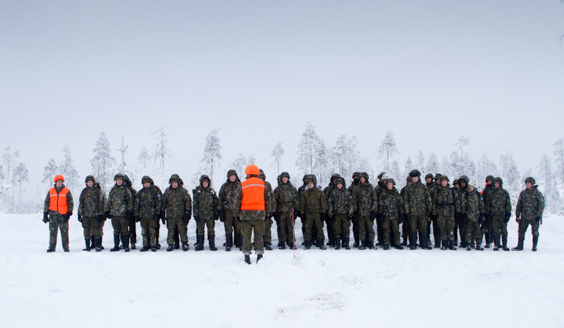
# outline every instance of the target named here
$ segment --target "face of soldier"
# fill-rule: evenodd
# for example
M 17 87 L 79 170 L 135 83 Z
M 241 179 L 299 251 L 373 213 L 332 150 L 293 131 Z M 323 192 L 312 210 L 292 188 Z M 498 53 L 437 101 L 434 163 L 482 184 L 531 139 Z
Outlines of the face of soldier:
M 174 189 L 178 187 L 178 182 L 174 181 L 171 183 L 171 187 Z
M 315 187 L 314 183 L 312 182 L 308 182 L 308 188 L 311 189 Z
M 207 180 L 204 180 L 202 183 L 202 187 L 205 188 L 207 188 L 209 184 Z
M 231 175 L 229 178 L 229 179 L 231 182 L 235 182 L 236 178 L 236 176 L 235 175 Z
M 471 185 L 469 187 L 470 191 L 472 191 L 472 193 L 475 189 L 475 187 Z
M 392 190 L 394 186 L 394 184 L 392 183 L 387 183 L 387 188 L 388 190 Z
M 282 181 L 283 183 L 287 183 L 288 182 L 288 178 L 286 177 L 282 177 Z
M 87 186 L 91 188 L 93 185 L 94 184 L 92 180 L 88 180 L 87 182 Z
M 426 183 L 428 184 L 432 183 L 432 180 L 434 179 L 430 178 L 426 178 Z
M 492 180 L 487 180 L 486 183 L 488 186 L 491 186 L 493 182 Z
M 533 188 L 533 184 L 529 182 L 526 182 L 526 188 L 528 189 L 532 189 Z
M 441 184 L 443 187 L 447 187 L 448 183 L 448 181 L 447 180 L 443 180 L 442 179 Z
M 461 187 L 457 184 L 453 186 L 456 188 L 454 189 L 458 189 Z
M 440 179 L 437 179 L 436 182 L 437 185 L 441 185 L 442 183 Z
M 117 186 L 121 186 L 123 184 L 123 180 L 121 179 L 117 179 L 116 182 Z
M 361 177 L 360 179 L 360 183 L 365 183 L 366 182 L 366 178 L 365 177 Z
M 500 187 L 500 183 L 496 182 L 494 185 L 495 188 L 499 188 Z
M 412 177 L 412 181 L 413 183 L 417 183 L 419 180 L 419 176 L 414 176 L 416 177 Z
M 57 188 L 58 187 L 62 187 L 63 183 L 63 181 L 61 180 L 57 180 L 56 183 Z
M 150 187 L 150 183 L 149 182 L 145 182 L 144 184 L 143 182 L 143 186 L 146 188 Z
M 460 187 L 462 188 L 466 188 L 467 185 L 466 182 L 460 182 Z
M 337 185 L 337 189 L 341 190 L 343 186 L 341 183 L 338 183 Z

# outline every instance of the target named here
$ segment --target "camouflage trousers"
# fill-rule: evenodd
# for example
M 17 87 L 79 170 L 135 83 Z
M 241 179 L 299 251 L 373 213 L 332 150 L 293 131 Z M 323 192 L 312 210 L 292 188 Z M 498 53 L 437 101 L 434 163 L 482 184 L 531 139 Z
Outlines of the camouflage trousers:
M 136 222 L 134 218 L 131 218 L 129 221 L 130 242 L 130 243 L 134 244 L 137 242 L 136 237 L 137 236 L 136 231 Z
M 111 221 L 115 236 L 116 235 L 128 235 L 129 233 L 129 220 L 124 217 L 117 217 L 115 216 L 111 218 Z
M 453 235 L 455 239 L 459 238 L 457 237 L 459 234 L 460 238 L 460 242 L 464 240 L 464 222 L 462 218 L 455 218 L 453 230 Z
M 402 237 L 404 241 L 406 241 L 410 238 L 409 237 L 411 231 L 410 227 L 409 222 L 406 218 L 402 224 Z
M 489 219 L 489 216 L 484 216 L 482 227 L 482 233 L 488 233 L 488 234 L 492 233 L 493 229 L 493 224 L 492 220 Z
M 85 238 L 89 238 L 93 236 L 96 237 L 100 237 L 100 235 L 101 229 L 100 224 L 97 219 L 97 217 L 83 217 L 82 227 L 83 227 L 84 236 Z
M 254 231 L 254 247 L 257 254 L 264 254 L 264 244 L 263 240 L 264 230 L 264 225 L 265 211 L 241 211 L 240 217 L 242 222 L 243 245 L 242 250 L 245 255 L 250 255 L 252 252 L 252 236 Z
M 273 222 L 272 218 L 268 217 L 267 217 L 265 221 L 265 230 L 264 228 L 265 234 L 262 241 L 266 242 L 271 243 L 272 239 L 271 227 L 272 227 Z M 269 215 L 271 214 L 266 214 Z
M 50 235 L 49 244 L 49 249 L 56 249 L 58 231 L 60 230 L 61 234 L 62 245 L 64 250 L 69 250 L 69 237 L 68 233 L 69 229 L 69 225 L 68 221 L 64 220 L 62 216 L 58 215 L 50 215 L 49 228 Z
M 364 216 L 361 215 L 359 219 L 359 237 L 360 241 L 363 241 L 374 242 L 375 236 L 374 226 L 374 222 L 372 221 L 368 215 Z
M 104 218 L 100 224 L 99 230 L 100 236 L 101 238 L 103 235 L 103 228 L 105 224 L 106 220 L 106 218 Z M 91 230 L 91 237 L 94 236 L 96 232 L 92 229 Z
M 176 231 L 180 234 L 180 238 L 183 245 L 188 243 L 187 230 L 187 226 L 184 222 L 182 218 L 167 218 L 166 222 L 168 231 L 167 238 L 167 245 L 174 245 L 174 239 Z
M 348 218 L 347 214 L 335 214 L 332 220 L 334 235 L 335 236 L 340 236 L 341 238 L 345 238 L 350 236 L 350 227 L 351 223 L 348 219 Z
M 383 243 L 389 245 L 393 237 L 394 245 L 400 245 L 400 238 L 399 225 L 396 218 L 392 218 L 386 217 L 379 223 L 382 227 L 383 233 L 382 238 L 383 236 Z
M 441 231 L 439 227 L 438 219 L 433 220 L 431 217 L 429 222 L 428 220 L 427 231 L 428 239 L 430 242 L 431 227 L 432 225 L 433 235 L 435 243 L 437 243 L 442 239 L 441 235 Z
M 466 242 L 471 244 L 474 239 L 476 243 L 481 243 L 482 238 L 482 234 L 479 221 L 478 220 L 474 221 L 470 220 L 465 224 L 465 228 Z
M 521 219 L 520 224 L 519 222 L 518 233 L 519 237 L 525 237 L 525 232 L 526 234 L 529 225 L 531 225 L 532 233 L 533 236 L 538 236 L 539 232 L 540 222 L 538 222 L 534 220 L 527 220 Z
M 159 224 L 159 221 L 152 218 L 142 218 L 140 222 L 141 224 L 142 241 L 144 247 L 156 247 L 157 243 L 157 237 L 156 228 Z
M 208 236 L 208 237 L 215 236 L 215 220 L 213 219 L 198 219 L 197 221 L 196 219 L 197 232 L 196 230 L 197 235 L 204 235 L 205 233 L 205 229 L 207 226 Z
M 225 231 L 226 234 L 232 234 L 233 232 L 237 233 L 241 233 L 241 224 L 235 217 L 233 211 L 229 210 L 225 210 L 225 219 L 224 223 Z
M 313 228 L 315 228 L 316 233 L 317 241 L 324 240 L 323 222 L 320 217 L 320 213 L 313 213 L 305 215 L 305 229 L 304 240 L 311 241 Z
M 332 218 L 327 215 L 324 217 L 326 218 L 327 230 L 328 235 L 328 239 L 332 240 L 336 234 L 335 229 L 334 231 L 335 226 L 334 222 L 334 218 Z
M 454 236 L 455 218 L 452 216 L 447 216 L 439 214 L 437 220 L 438 224 L 438 228 L 440 232 L 440 239 L 443 240 L 447 240 L 454 241 Z M 460 227 L 462 231 L 462 229 L 464 228 Z
M 428 225 L 427 217 L 424 215 L 411 215 L 409 216 L 409 220 L 410 232 L 412 233 L 416 232 L 419 230 L 420 233 L 426 233 L 427 231 L 427 223 Z
M 279 242 L 293 243 L 293 226 L 291 212 L 289 211 L 278 211 L 277 214 L 277 221 L 276 219 L 277 227 L 277 233 Z
M 496 235 L 497 234 L 505 235 L 508 234 L 507 227 L 507 223 L 505 223 L 505 219 L 504 216 L 500 215 L 493 215 L 492 218 L 493 227 L 492 234 Z

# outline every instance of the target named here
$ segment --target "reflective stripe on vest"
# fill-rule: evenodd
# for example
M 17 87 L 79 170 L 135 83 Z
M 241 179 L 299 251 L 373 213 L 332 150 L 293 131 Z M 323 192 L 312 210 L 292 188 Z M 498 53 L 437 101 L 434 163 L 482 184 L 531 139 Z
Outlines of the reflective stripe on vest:
M 49 210 L 56 212 L 57 212 L 62 215 L 67 214 L 68 210 L 67 195 L 69 191 L 69 189 L 65 188 L 64 187 L 58 195 L 57 192 L 55 188 L 51 188 L 49 191 L 50 197 L 50 201 Z
M 265 211 L 265 201 L 264 197 L 265 189 L 265 182 L 260 179 L 255 177 L 251 177 L 241 183 L 243 197 L 241 203 L 241 210 L 252 210 Z

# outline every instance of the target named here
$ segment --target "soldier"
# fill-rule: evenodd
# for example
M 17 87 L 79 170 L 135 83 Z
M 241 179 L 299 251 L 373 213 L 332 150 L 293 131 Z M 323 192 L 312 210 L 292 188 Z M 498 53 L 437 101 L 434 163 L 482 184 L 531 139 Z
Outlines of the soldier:
M 529 225 L 531 225 L 533 241 L 532 251 L 537 252 L 537 247 L 539 235 L 539 227 L 542 222 L 542 217 L 545 204 L 543 195 L 537 188 L 535 184 L 535 179 L 531 177 L 525 178 L 526 187 L 527 188 L 520 193 L 516 209 L 516 220 L 519 225 L 518 231 L 519 235 L 518 245 L 512 250 L 517 251 L 522 251 L 524 242 L 525 234 Z
M 321 219 L 321 214 L 327 212 L 327 203 L 322 191 L 316 187 L 314 177 L 313 175 L 307 179 L 308 187 L 300 196 L 300 212 L 305 218 L 305 233 L 304 237 L 305 241 L 305 249 L 310 249 L 313 241 L 311 240 L 313 224 L 315 221 L 317 247 L 325 251 L 323 225 Z
M 387 182 L 388 176 L 387 178 L 386 172 L 381 172 L 378 176 L 378 182 L 375 188 L 375 190 L 378 200 L 381 193 L 387 190 Z M 376 228 L 377 236 L 377 242 L 376 246 L 383 246 L 384 242 L 383 241 L 383 225 L 384 217 L 380 214 L 382 213 L 377 213 L 376 225 L 377 229 Z
M 464 236 L 464 221 L 462 213 L 458 212 L 458 207 L 455 213 L 455 225 L 453 230 L 454 238 L 454 244 L 457 245 L 458 243 L 458 237 L 460 234 L 460 243 L 459 247 L 466 248 L 466 240 Z M 468 193 L 468 185 L 469 179 L 465 174 L 458 179 L 459 187 L 456 191 L 455 195 L 458 197 L 462 194 Z
M 440 177 L 441 185 L 437 191 L 434 194 L 433 200 L 434 204 L 432 212 L 433 220 L 437 222 L 440 233 L 440 239 L 442 242 L 442 250 L 450 249 L 451 250 L 456 250 L 455 246 L 453 233 L 455 222 L 454 215 L 455 217 L 455 202 L 456 198 L 454 190 L 449 187 L 449 180 L 447 176 Z
M 375 235 L 374 228 L 374 221 L 376 217 L 378 208 L 378 201 L 375 189 L 373 187 L 369 182 L 369 176 L 365 171 L 360 174 L 360 181 L 359 185 L 355 187 L 352 195 L 356 211 L 355 216 L 358 216 L 359 228 L 359 236 L 361 244 L 358 250 L 363 250 L 367 248 L 371 249 L 375 249 L 374 244 Z
M 239 205 L 236 202 L 242 192 L 241 187 L 241 183 L 236 171 L 232 169 L 227 172 L 227 181 L 221 186 L 219 194 L 219 211 L 220 221 L 224 222 L 226 237 L 226 251 L 230 251 L 233 246 L 233 233 L 235 227 L 235 247 L 241 248 L 242 244 L 241 223 L 235 218 L 234 213 L 236 212 L 235 208 Z
M 263 237 L 264 233 L 264 222 L 266 218 L 265 210 L 269 208 L 270 199 L 271 194 L 267 192 L 265 182 L 259 178 L 260 172 L 259 168 L 255 165 L 248 165 L 244 171 L 247 176 L 246 180 L 241 183 L 242 192 L 239 196 L 238 202 L 240 205 L 236 216 L 242 221 L 243 243 L 243 251 L 246 263 L 251 265 L 250 256 L 252 249 L 251 238 L 254 230 L 254 245 L 257 256 L 257 262 L 263 257 L 264 251 Z
M 101 198 L 102 209 L 103 213 L 97 219 L 99 223 L 99 229 L 92 228 L 90 233 L 91 237 L 91 248 L 98 248 L 95 244 L 95 236 L 98 232 L 100 239 L 100 243 L 99 248 L 104 251 L 103 243 L 102 245 L 103 237 L 103 228 L 107 219 L 104 214 L 104 210 L 107 202 L 107 198 L 106 194 L 102 189 L 98 180 L 94 178 L 94 187 L 99 190 Z
M 459 181 L 460 180 L 457 179 L 453 180 L 453 187 L 455 190 L 456 191 L 460 188 Z
M 431 221 L 428 225 L 427 230 L 427 240 L 429 245 L 432 245 L 430 241 L 431 227 L 432 226 L 434 241 L 434 248 L 441 248 L 441 235 L 438 223 L 436 219 L 432 215 Z M 441 179 L 442 175 L 440 173 L 436 173 L 434 179 L 435 182 L 433 186 L 430 190 L 431 199 L 434 200 L 435 196 L 442 184 Z
M 49 243 L 48 253 L 55 252 L 56 247 L 58 230 L 60 230 L 64 252 L 69 252 L 68 221 L 72 215 L 74 205 L 72 195 L 69 189 L 65 187 L 63 175 L 57 175 L 54 179 L 55 186 L 48 191 L 44 204 L 44 214 L 43 223 L 49 223 L 50 238 Z
M 152 252 L 157 252 L 157 240 L 156 227 L 160 224 L 159 221 L 161 210 L 161 194 L 152 185 L 152 180 L 148 175 L 141 178 L 143 188 L 136 193 L 134 207 L 134 213 L 135 221 L 141 223 L 143 246 L 140 252 L 147 252 L 150 248 Z
M 306 190 L 308 183 L 306 182 L 309 178 L 312 175 L 304 175 L 302 179 L 303 183 L 298 189 L 298 199 L 301 199 L 301 194 Z M 305 236 L 305 221 L 302 217 L 302 215 L 299 210 L 299 204 L 298 207 L 295 209 L 296 213 L 296 217 L 300 217 L 300 218 L 302 222 L 302 236 Z M 305 245 L 305 238 L 302 244 L 303 245 Z
M 163 225 L 165 225 L 166 224 L 163 216 L 162 204 L 162 200 L 163 194 L 160 188 L 154 184 L 154 181 L 149 176 L 149 179 L 150 187 L 156 191 L 161 201 L 161 209 L 159 213 L 158 214 L 159 219 L 161 219 Z M 155 228 L 156 242 L 156 248 L 160 250 L 161 246 L 159 239 L 160 239 L 160 224 L 161 224 L 158 220 Z M 175 242 L 178 243 L 180 242 Z
M 161 215 L 163 222 L 166 222 L 168 231 L 167 242 L 168 245 L 167 252 L 174 251 L 174 237 L 175 231 L 179 232 L 182 244 L 182 251 L 189 251 L 187 228 L 192 212 L 192 200 L 187 190 L 183 186 L 183 182 L 177 174 L 174 174 L 170 177 L 169 182 L 170 186 L 166 189 L 162 197 L 161 206 Z M 193 214 L 197 214 L 195 210 Z
M 120 236 L 121 236 L 125 252 L 130 252 L 129 243 L 129 233 L 130 221 L 133 216 L 133 201 L 132 194 L 123 182 L 125 177 L 119 173 L 114 176 L 115 186 L 111 189 L 106 207 L 105 216 L 111 219 L 112 226 L 114 231 L 114 248 L 111 249 L 111 252 L 120 251 Z
M 493 242 L 493 236 L 490 235 L 493 230 L 493 225 L 490 217 L 486 214 L 484 218 L 484 221 L 482 225 L 482 232 L 485 237 L 485 248 L 490 248 L 490 243 Z M 486 180 L 486 184 L 482 193 L 482 199 L 486 202 L 488 194 L 493 188 L 493 181 L 494 177 L 492 175 L 488 175 L 485 180 Z
M 354 248 L 358 248 L 360 244 L 359 241 L 359 219 L 358 215 L 354 215 L 352 220 L 353 234 L 354 241 L 353 246 Z M 350 186 L 349 185 L 348 190 L 352 197 L 355 188 L 359 185 L 360 181 L 360 172 L 354 172 L 352 176 L 352 182 Z
M 130 241 L 131 245 L 131 249 L 136 249 L 136 223 L 135 218 L 133 218 L 129 221 Z M 135 200 L 137 191 L 132 187 L 132 182 L 128 176 L 129 175 L 124 175 L 124 183 L 127 188 L 128 188 L 132 195 L 132 200 L 134 201 Z
M 348 250 L 350 250 L 349 242 L 350 230 L 350 222 L 354 214 L 354 202 L 351 195 L 346 188 L 345 180 L 341 177 L 340 177 L 335 180 L 335 187 L 329 195 L 328 202 L 328 214 L 334 225 L 333 230 L 335 234 L 334 238 L 335 242 L 335 249 L 340 250 L 340 239 L 342 236 L 343 242 L 343 247 Z
M 434 198 L 434 194 L 436 185 L 435 183 L 433 174 L 428 173 L 425 177 L 426 187 L 428 190 L 430 194 L 432 201 Z M 432 216 L 428 218 L 427 222 L 427 239 L 426 239 L 428 247 L 432 247 L 432 243 L 430 237 L 432 221 L 433 221 L 433 217 Z M 436 240 L 435 238 L 435 243 L 436 243 L 440 240 L 438 237 Z
M 272 218 L 274 216 L 276 209 L 274 206 L 276 202 L 270 202 L 269 206 L 266 208 L 265 231 L 265 235 L 263 238 L 264 248 L 267 250 L 272 250 L 272 238 L 271 227 L 273 222 Z M 259 169 L 260 173 L 259 178 L 265 182 L 267 192 L 270 194 L 271 199 L 273 191 L 271 184 L 267 181 L 264 173 L 262 169 Z
M 197 238 L 198 246 L 196 247 L 196 251 L 200 251 L 204 249 L 203 245 L 204 241 L 205 228 L 207 227 L 208 235 L 209 249 L 212 251 L 217 251 L 215 244 L 215 233 L 214 229 L 215 225 L 215 221 L 219 219 L 219 210 L 218 212 L 219 203 L 217 195 L 210 185 L 210 178 L 206 175 L 202 175 L 200 178 L 200 184 L 197 188 L 193 190 L 194 206 L 193 204 L 194 216 L 197 226 Z
M 299 207 L 299 200 L 297 191 L 290 181 L 290 176 L 288 172 L 282 172 L 280 176 L 280 183 L 274 191 L 273 194 L 273 201 L 277 210 L 276 214 L 278 239 L 279 241 L 278 245 L 279 249 L 285 249 L 285 242 L 291 250 L 294 248 L 293 241 L 293 223 L 292 212 Z
M 415 251 L 417 244 L 417 231 L 419 231 L 419 246 L 424 249 L 431 250 L 433 248 L 428 246 L 426 241 L 427 235 L 427 231 L 426 231 L 428 220 L 433 209 L 430 194 L 427 188 L 421 183 L 420 177 L 420 173 L 418 170 L 414 170 L 409 173 L 412 178 L 412 184 L 408 186 L 405 192 L 404 203 L 406 217 L 409 221 L 411 231 L 410 236 L 410 249 Z
M 484 251 L 484 250 L 481 246 L 482 237 L 480 223 L 482 225 L 485 211 L 485 205 L 481 194 L 478 192 L 476 183 L 472 180 L 469 184 L 469 191 L 466 195 L 467 199 L 463 200 L 461 198 L 460 203 L 466 202 L 466 212 L 467 216 L 464 219 L 465 226 L 464 227 L 466 242 L 466 250 L 471 251 L 471 246 L 473 239 L 476 243 L 476 250 Z
M 91 238 L 95 239 L 94 244 L 97 252 L 101 251 L 100 223 L 104 220 L 104 204 L 100 189 L 99 189 L 94 186 L 95 180 L 92 175 L 88 175 L 85 180 L 86 186 L 82 191 L 79 198 L 78 217 L 78 221 L 82 223 L 86 247 L 83 251 L 91 251 Z
M 403 223 L 405 217 L 404 210 L 403 200 L 400 194 L 395 187 L 395 181 L 392 179 L 386 179 L 386 190 L 379 193 L 378 200 L 379 203 L 378 208 L 379 214 L 378 216 L 382 218 L 381 223 L 383 231 L 383 250 L 389 250 L 391 237 L 394 239 L 394 246 L 396 249 L 403 250 L 400 241 L 399 224 Z
M 493 181 L 494 188 L 489 190 L 487 194 L 486 205 L 486 212 L 489 219 L 492 223 L 493 227 L 492 233 L 494 241 L 494 251 L 499 251 L 500 245 L 500 236 L 501 234 L 503 245 L 503 251 L 509 251 L 507 244 L 507 238 L 508 234 L 507 229 L 507 223 L 509 222 L 511 215 L 511 200 L 508 192 L 502 188 L 503 180 L 499 177 L 495 177 Z
M 402 235 L 403 241 L 402 246 L 408 246 L 408 241 L 411 231 L 410 232 L 409 220 L 404 219 L 402 225 Z M 402 201 L 405 197 L 405 191 L 410 184 L 412 184 L 412 178 L 413 177 L 409 176 L 406 179 L 406 185 L 402 188 L 400 192 L 400 196 L 402 197 Z
M 335 240 L 334 242 L 335 235 L 333 224 L 331 220 L 332 220 L 328 214 L 329 213 L 323 213 L 322 216 L 322 220 L 326 222 L 327 223 L 327 227 L 328 237 L 329 241 L 327 245 L 331 247 L 335 247 Z M 342 177 L 338 174 L 332 174 L 329 185 L 323 190 L 323 193 L 326 198 L 327 202 L 329 196 L 335 187 L 335 180 Z

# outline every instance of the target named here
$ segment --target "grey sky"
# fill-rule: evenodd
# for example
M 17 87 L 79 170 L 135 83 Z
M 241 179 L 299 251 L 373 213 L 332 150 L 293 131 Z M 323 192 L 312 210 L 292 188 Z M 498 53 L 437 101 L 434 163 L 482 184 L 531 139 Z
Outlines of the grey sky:
M 0 100 L 2 124 L 0 147 L 18 148 L 31 173 L 30 187 L 34 186 L 50 156 L 60 162 L 62 145 L 69 142 L 81 177 L 90 173 L 91 152 L 101 131 L 105 131 L 116 150 L 123 135 L 129 145 L 128 162 L 135 163 L 141 146 L 155 147 L 150 133 L 163 124 L 170 135 L 170 147 L 176 154 L 170 170 L 189 178 L 197 169 L 206 136 L 212 128 L 220 128 L 224 158 L 220 178 L 239 152 L 254 156 L 272 179 L 274 172 L 269 155 L 276 142 L 281 141 L 286 151 L 284 168 L 294 172 L 295 152 L 306 122 L 311 121 L 330 147 L 341 134 L 357 136 L 362 155 L 377 163 L 377 149 L 387 129 L 394 132 L 400 152 L 400 164 L 421 150 L 428 156 L 433 150 L 440 159 L 454 150 L 459 135 L 472 138 L 468 150 L 475 159 L 485 152 L 497 161 L 500 154 L 513 150 L 521 170 L 537 166 L 543 151 L 552 155 L 552 143 L 561 136 L 564 113 L 564 50 L 558 39 L 564 32 L 564 6 L 558 1 L 444 1 L 167 1 L 0 1 Z

